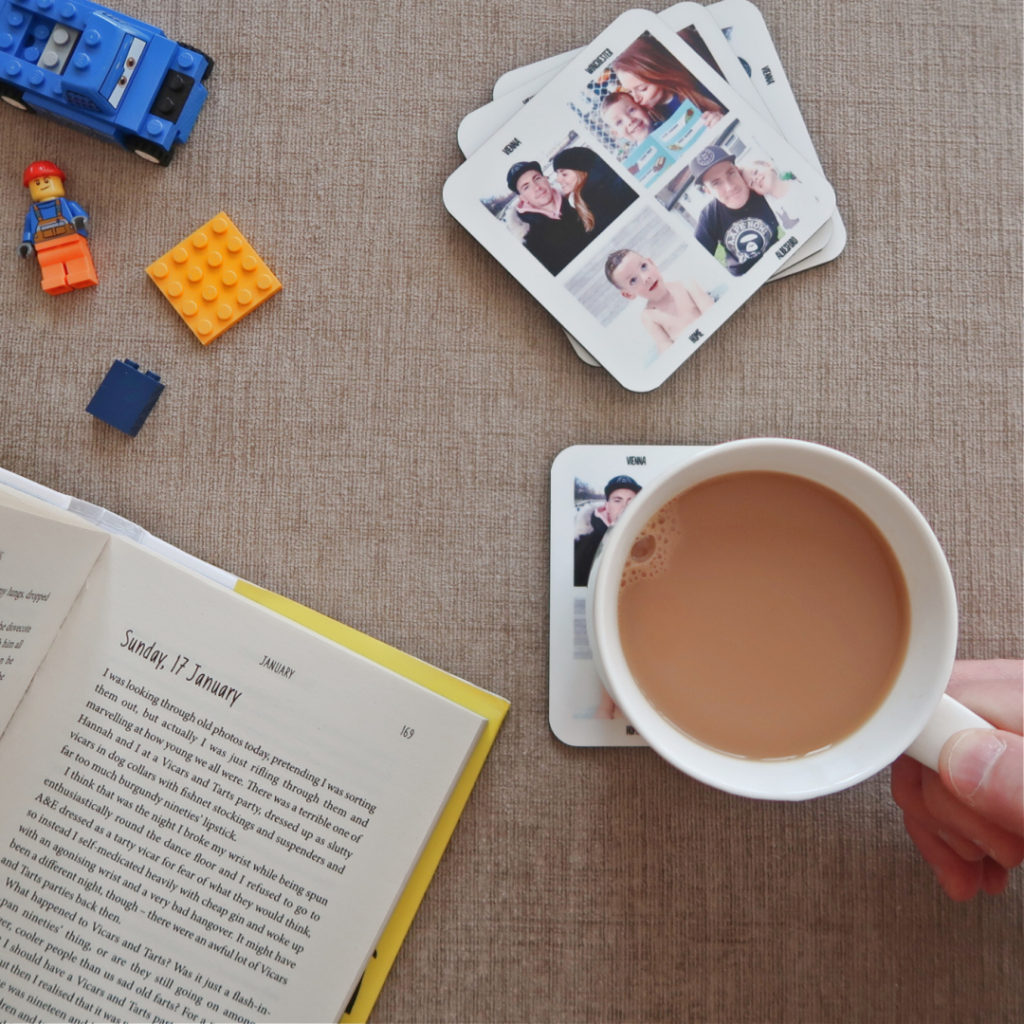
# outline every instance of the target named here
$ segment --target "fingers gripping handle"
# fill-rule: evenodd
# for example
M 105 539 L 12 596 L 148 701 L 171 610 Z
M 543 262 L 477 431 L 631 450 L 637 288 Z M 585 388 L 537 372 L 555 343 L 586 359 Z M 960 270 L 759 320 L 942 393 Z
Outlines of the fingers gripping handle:
M 939 755 L 946 741 L 955 733 L 965 729 L 984 728 L 994 728 L 991 724 L 949 696 L 944 694 L 935 710 L 921 733 L 905 752 L 913 758 L 933 770 L 938 771 Z

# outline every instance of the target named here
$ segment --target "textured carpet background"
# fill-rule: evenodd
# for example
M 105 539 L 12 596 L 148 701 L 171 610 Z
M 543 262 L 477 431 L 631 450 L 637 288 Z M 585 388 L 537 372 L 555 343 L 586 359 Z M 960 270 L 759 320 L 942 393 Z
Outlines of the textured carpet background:
M 1004 897 L 955 906 L 944 898 L 909 842 L 882 775 L 845 794 L 793 807 L 742 801 L 693 783 L 644 750 L 577 750 L 560 745 L 546 726 L 548 467 L 570 443 L 706 443 L 753 435 L 789 435 L 837 446 L 877 467 L 916 500 L 948 551 L 961 603 L 960 657 L 1022 656 L 1021 9 L 1011 2 L 766 0 L 761 7 L 840 203 L 850 242 L 838 261 L 767 287 L 655 393 L 636 396 L 575 357 L 560 329 L 442 209 L 440 185 L 460 159 L 454 136 L 461 117 L 486 101 L 500 72 L 583 43 L 621 11 L 617 4 L 422 0 L 417 5 L 123 0 L 121 7 L 215 57 L 210 99 L 191 141 L 165 170 L 49 122 L 0 109 L 0 202 L 8 224 L 0 298 L 0 464 L 119 513 L 173 544 L 511 698 L 513 710 L 376 1010 L 376 1021 L 1013 1021 L 1024 1015 L 1022 880 Z M 143 268 L 223 208 L 285 284 L 282 292 L 204 350 L 145 276 Z M 55 159 L 69 173 L 68 194 L 91 213 L 98 288 L 51 298 L 15 251 L 27 199 L 20 173 L 35 158 Z M 93 420 L 82 411 L 111 361 L 126 356 L 163 375 L 168 390 L 134 441 Z

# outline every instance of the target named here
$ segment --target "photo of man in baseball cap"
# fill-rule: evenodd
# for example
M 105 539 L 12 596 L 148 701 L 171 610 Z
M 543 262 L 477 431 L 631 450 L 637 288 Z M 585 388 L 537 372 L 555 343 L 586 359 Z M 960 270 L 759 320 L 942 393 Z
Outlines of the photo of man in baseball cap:
M 735 164 L 735 156 L 718 146 L 708 146 L 701 150 L 691 162 L 690 170 L 701 189 L 712 197 L 699 216 L 694 236 L 708 252 L 722 261 L 730 274 L 739 277 L 751 269 L 779 238 L 779 223 L 766 198 L 751 190 L 739 168 Z

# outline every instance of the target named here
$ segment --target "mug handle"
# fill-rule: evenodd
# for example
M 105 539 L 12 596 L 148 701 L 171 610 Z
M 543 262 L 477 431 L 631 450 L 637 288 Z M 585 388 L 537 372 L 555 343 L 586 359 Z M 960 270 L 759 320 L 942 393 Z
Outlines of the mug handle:
M 962 730 L 980 728 L 993 729 L 992 724 L 944 693 L 939 703 L 920 734 L 906 750 L 908 755 L 934 771 L 938 771 L 939 755 L 944 744 L 953 734 Z

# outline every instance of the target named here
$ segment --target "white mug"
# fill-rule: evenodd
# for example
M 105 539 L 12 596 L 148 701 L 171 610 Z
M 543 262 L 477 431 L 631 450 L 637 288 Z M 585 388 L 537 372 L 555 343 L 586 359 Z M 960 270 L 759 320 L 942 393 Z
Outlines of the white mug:
M 945 740 L 961 729 L 992 726 L 944 693 L 954 661 L 957 638 L 957 605 L 952 579 L 944 553 L 923 515 L 896 486 L 867 465 L 834 449 L 797 440 L 758 438 L 713 445 L 644 487 L 605 536 L 588 578 L 587 629 L 599 676 L 625 717 L 654 750 L 680 770 L 708 784 L 735 794 L 764 799 L 803 800 L 844 789 L 882 770 L 904 751 L 934 769 Z M 796 475 L 830 488 L 858 507 L 886 538 L 901 568 L 908 590 L 910 622 L 907 650 L 895 683 L 878 709 L 854 732 L 825 749 L 798 757 L 764 760 L 728 754 L 700 743 L 672 724 L 652 705 L 630 673 L 618 632 L 618 599 L 623 568 L 636 539 L 652 516 L 676 495 L 712 477 L 744 471 L 767 471 Z

